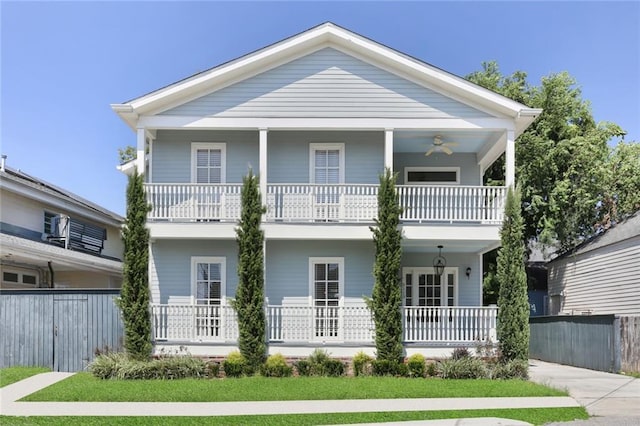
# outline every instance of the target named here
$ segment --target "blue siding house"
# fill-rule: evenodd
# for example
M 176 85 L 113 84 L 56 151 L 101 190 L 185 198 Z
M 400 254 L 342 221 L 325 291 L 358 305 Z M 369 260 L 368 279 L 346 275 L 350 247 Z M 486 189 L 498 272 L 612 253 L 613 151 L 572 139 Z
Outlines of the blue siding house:
M 407 351 L 435 355 L 449 351 L 452 345 L 470 345 L 495 336 L 496 307 L 482 307 L 482 254 L 498 246 L 506 187 L 483 187 L 483 172 L 505 153 L 507 186 L 514 184 L 514 139 L 541 113 L 336 25 L 327 23 L 112 108 L 136 134 L 137 159 L 120 167 L 125 174 L 134 170 L 144 174 L 147 197 L 152 207 L 148 217 L 153 328 L 156 349 L 186 345 L 193 354 L 223 355 L 237 348 L 238 327 L 230 302 L 238 285 L 236 233 L 242 177 L 251 169 L 260 176 L 260 191 L 267 210 L 262 225 L 265 235 L 265 285 L 269 350 L 289 356 L 307 355 L 316 347 L 326 348 L 335 356 L 348 356 L 362 350 L 374 353 L 372 318 L 364 302 L 373 287 L 374 246 L 370 229 L 376 216 L 379 176 L 387 167 L 397 173 L 397 191 L 403 211 L 401 219 L 403 238 L 402 275 L 404 338 Z M 438 274 L 432 264 L 440 254 L 447 266 Z

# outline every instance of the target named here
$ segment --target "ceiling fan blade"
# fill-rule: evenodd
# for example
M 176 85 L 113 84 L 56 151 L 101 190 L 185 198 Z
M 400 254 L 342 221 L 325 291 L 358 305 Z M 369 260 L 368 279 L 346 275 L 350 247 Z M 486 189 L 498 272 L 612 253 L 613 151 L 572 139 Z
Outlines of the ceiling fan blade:
M 454 152 L 451 149 L 444 145 L 443 145 L 439 148 L 448 155 L 450 155 Z
M 459 145 L 459 143 L 457 142 L 446 142 L 442 144 L 442 146 L 446 146 L 455 147 Z
M 427 156 L 431 155 L 434 151 L 434 149 L 436 148 L 432 147 L 425 153 L 425 156 Z

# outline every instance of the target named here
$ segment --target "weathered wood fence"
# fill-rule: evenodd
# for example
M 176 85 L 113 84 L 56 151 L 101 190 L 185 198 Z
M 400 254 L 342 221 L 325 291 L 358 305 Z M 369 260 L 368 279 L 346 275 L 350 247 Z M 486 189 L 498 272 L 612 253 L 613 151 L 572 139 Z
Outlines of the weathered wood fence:
M 42 289 L 40 290 L 3 290 L 0 294 L 0 367 L 15 366 L 44 366 L 56 371 L 81 371 L 93 360 L 96 351 L 122 350 L 123 328 L 120 312 L 113 300 L 119 296 L 119 290 L 61 290 Z
M 530 317 L 530 357 L 535 359 L 603 371 L 612 372 L 640 372 L 640 316 L 630 316 L 624 317 L 613 315 L 582 315 L 578 316 L 556 316 Z

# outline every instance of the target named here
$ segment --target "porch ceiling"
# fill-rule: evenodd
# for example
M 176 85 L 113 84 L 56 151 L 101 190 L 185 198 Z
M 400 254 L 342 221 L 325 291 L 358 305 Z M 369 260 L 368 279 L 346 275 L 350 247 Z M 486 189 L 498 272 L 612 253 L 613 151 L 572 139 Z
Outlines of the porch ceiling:
M 426 242 L 422 241 L 403 240 L 402 245 L 403 251 L 409 253 L 427 253 L 434 254 L 438 253 L 438 245 L 442 245 L 443 249 L 442 250 L 443 254 L 450 253 L 471 253 L 475 254 L 479 253 L 483 253 L 492 249 L 499 245 L 495 240 L 456 241 L 430 241 Z
M 445 131 L 409 131 L 395 130 L 394 135 L 393 147 L 395 153 L 420 152 L 426 152 L 432 145 L 435 136 L 440 136 L 444 142 L 456 142 L 458 146 L 452 147 L 453 151 L 459 153 L 475 153 L 481 151 L 482 147 L 488 144 L 494 144 L 501 136 L 503 132 L 495 131 L 455 131 L 451 132 Z

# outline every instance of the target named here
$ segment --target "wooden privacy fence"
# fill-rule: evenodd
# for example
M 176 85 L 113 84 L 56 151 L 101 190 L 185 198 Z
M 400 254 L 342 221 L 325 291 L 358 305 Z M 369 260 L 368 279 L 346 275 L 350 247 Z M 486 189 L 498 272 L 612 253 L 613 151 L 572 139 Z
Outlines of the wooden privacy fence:
M 630 316 L 624 317 L 613 315 L 580 315 L 578 316 L 562 316 L 530 317 L 530 324 L 531 335 L 530 340 L 530 357 L 546 361 L 609 372 L 630 371 L 640 372 L 640 316 Z
M 119 290 L 69 290 L 39 289 L 37 290 L 3 290 L 0 294 L 0 367 L 17 366 L 41 366 L 50 368 L 54 371 L 67 371 L 71 372 L 83 370 L 93 359 L 97 350 L 121 350 L 124 332 L 120 312 L 113 301 L 119 294 Z

